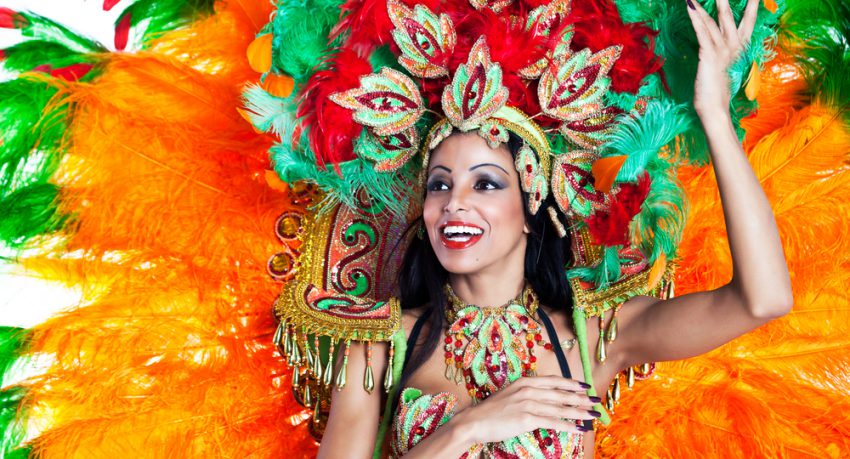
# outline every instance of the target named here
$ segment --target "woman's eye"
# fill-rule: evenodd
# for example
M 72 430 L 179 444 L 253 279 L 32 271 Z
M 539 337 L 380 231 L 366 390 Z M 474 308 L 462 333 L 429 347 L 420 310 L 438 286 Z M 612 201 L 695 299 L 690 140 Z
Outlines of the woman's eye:
M 433 181 L 428 183 L 427 188 L 428 192 L 443 191 L 448 190 L 448 185 L 444 182 L 440 180 L 435 180 Z
M 475 185 L 475 190 L 494 190 L 502 188 L 499 184 L 491 180 L 479 180 Z

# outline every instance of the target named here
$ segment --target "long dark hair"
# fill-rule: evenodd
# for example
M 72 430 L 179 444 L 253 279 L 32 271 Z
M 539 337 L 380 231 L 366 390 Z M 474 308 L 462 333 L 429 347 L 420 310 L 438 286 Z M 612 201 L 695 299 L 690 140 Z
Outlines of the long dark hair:
M 428 239 L 413 237 L 403 258 L 398 277 L 399 298 L 402 309 L 418 308 L 427 305 L 423 314 L 427 315 L 428 334 L 422 346 L 415 348 L 405 364 L 399 383 L 403 389 L 410 377 L 432 354 L 437 347 L 446 324 L 445 313 L 447 302 L 443 288 L 448 280 L 449 274 L 439 262 Z M 526 278 L 538 296 L 541 304 L 557 308 L 564 308 L 571 313 L 573 307 L 571 291 L 565 275 L 565 267 L 572 262 L 569 237 L 560 238 L 552 225 L 545 207 L 556 205 L 550 193 L 537 215 L 531 215 L 527 206 L 527 193 L 522 192 L 524 213 L 530 232 L 527 241 L 524 266 Z M 511 155 L 515 158 L 522 144 L 522 139 L 511 132 L 508 145 Z M 418 228 L 422 222 L 421 217 L 412 222 L 408 231 Z M 393 413 L 398 402 L 397 398 L 394 402 Z

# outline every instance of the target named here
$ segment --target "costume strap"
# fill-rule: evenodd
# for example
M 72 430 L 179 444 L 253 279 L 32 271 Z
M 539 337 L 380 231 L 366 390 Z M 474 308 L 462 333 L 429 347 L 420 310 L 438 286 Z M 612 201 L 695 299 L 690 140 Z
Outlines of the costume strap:
M 592 360 L 591 362 L 587 336 L 586 324 L 587 318 L 583 310 L 579 308 L 573 308 L 573 316 L 574 326 L 579 347 L 583 373 L 585 382 L 591 386 L 587 393 L 591 396 L 598 396 L 593 380 L 592 371 Z M 608 425 L 611 421 L 610 417 L 606 409 L 601 403 L 597 403 L 593 409 L 603 414 L 598 420 L 604 425 Z

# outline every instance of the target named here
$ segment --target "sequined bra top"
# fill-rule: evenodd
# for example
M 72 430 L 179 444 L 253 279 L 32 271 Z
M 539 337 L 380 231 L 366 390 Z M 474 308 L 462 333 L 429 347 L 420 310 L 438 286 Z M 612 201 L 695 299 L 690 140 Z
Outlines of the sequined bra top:
M 399 403 L 393 418 L 390 435 L 390 443 L 391 457 L 401 457 L 438 428 L 450 420 L 454 413 L 458 400 L 456 396 L 449 392 L 440 392 L 436 394 L 423 394 L 421 390 L 409 386 L 401 392 Z M 556 431 L 549 429 L 539 429 L 499 442 L 480 444 L 473 444 L 460 459 L 485 458 L 526 458 L 530 459 L 569 458 L 584 458 L 583 434 Z M 554 347 L 564 377 L 571 378 L 571 374 L 562 349 L 558 345 Z M 425 318 L 423 315 L 417 322 L 408 340 L 408 350 L 412 349 Z M 551 342 L 559 343 L 556 332 L 542 310 L 538 313 L 544 321 Z

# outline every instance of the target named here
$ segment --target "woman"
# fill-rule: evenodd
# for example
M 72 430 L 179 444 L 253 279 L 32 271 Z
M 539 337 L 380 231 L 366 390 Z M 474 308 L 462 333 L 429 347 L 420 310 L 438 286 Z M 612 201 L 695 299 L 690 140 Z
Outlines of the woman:
M 771 209 L 736 136 L 728 109 L 730 98 L 727 70 L 750 38 L 754 26 L 758 1 L 749 0 L 741 23 L 737 27 L 727 0 L 718 0 L 719 19 L 716 23 L 698 3 L 687 0 L 688 11 L 700 44 L 700 59 L 695 85 L 694 104 L 707 137 L 723 205 L 734 268 L 733 278 L 721 288 L 663 300 L 647 296 L 632 297 L 620 311 L 618 346 L 606 363 L 593 362 L 592 372 L 596 393 L 602 393 L 619 371 L 642 362 L 682 359 L 704 353 L 789 311 L 793 303 L 788 271 Z M 431 154 L 423 213 L 426 241 L 447 275 L 450 289 L 463 304 L 497 308 L 519 296 L 527 280 L 534 284 L 527 271 L 531 225 L 514 163 L 516 152 L 503 145 L 492 149 L 482 137 L 467 133 L 448 136 Z M 403 321 L 406 334 L 411 335 L 418 318 L 425 316 L 415 351 L 424 354 L 415 370 L 405 369 L 404 387 L 418 388 L 422 394 L 451 393 L 457 404 L 448 420 L 407 450 L 400 448 L 406 457 L 459 457 L 476 444 L 502 442 L 537 429 L 550 429 L 581 437 L 585 457 L 593 457 L 594 434 L 574 421 L 592 419 L 600 414 L 591 409 L 598 400 L 590 397 L 582 383 L 581 360 L 568 345 L 563 346 L 568 365 L 577 377 L 565 378 L 554 353 L 548 353 L 537 342 L 537 376 L 523 377 L 474 405 L 461 386 L 444 378 L 444 357 L 433 338 L 443 333 L 428 328 L 443 325 L 441 302 L 431 298 L 429 304 L 404 311 Z M 349 386 L 334 394 L 331 412 L 320 450 L 319 457 L 369 457 L 372 453 L 381 407 L 380 392 L 368 393 Z M 541 302 L 540 311 L 551 319 L 557 337 L 564 338 L 555 347 L 575 336 L 568 322 L 569 313 L 560 305 Z M 353 343 L 349 369 L 358 373 L 366 367 L 365 354 Z M 380 350 L 370 362 L 381 373 L 388 365 Z M 587 327 L 590 342 L 599 338 L 597 327 Z

